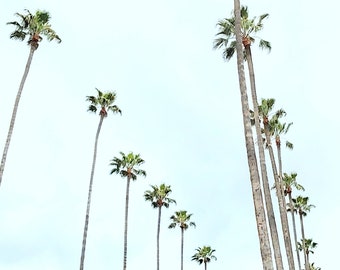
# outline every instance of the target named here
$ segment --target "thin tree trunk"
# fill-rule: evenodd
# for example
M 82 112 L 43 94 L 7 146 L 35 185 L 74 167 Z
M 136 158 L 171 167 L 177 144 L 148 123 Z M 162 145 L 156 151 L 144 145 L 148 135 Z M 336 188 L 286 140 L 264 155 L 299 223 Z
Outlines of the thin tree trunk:
M 298 246 L 298 242 L 296 228 L 295 216 L 294 212 L 294 208 L 293 204 L 292 197 L 291 193 L 288 194 L 289 198 L 290 210 L 292 219 L 293 229 L 295 245 L 296 252 L 298 264 L 299 270 L 301 270 L 301 263 L 299 251 Z
M 270 137 L 268 124 L 264 123 L 264 126 L 266 138 L 268 144 L 268 148 L 272 167 L 275 183 L 275 187 L 278 200 L 280 216 L 281 220 L 281 225 L 283 233 L 285 248 L 288 261 L 289 269 L 291 270 L 295 270 L 293 253 L 292 248 L 287 214 L 286 207 L 286 203 L 284 197 L 282 184 L 279 177 L 277 170 L 276 163 L 274 155 Z
M 128 209 L 129 199 L 129 195 L 130 181 L 131 179 L 128 175 L 127 179 L 126 194 L 125 211 L 125 219 L 124 236 L 124 249 L 123 266 L 123 270 L 126 270 L 127 266 L 127 244 L 128 226 Z
M 305 243 L 305 236 L 304 229 L 303 218 L 302 214 L 299 214 L 300 218 L 301 229 L 302 243 L 301 242 L 303 249 L 304 256 L 305 262 L 305 270 L 309 270 L 309 264 L 306 250 Z
M 161 206 L 159 206 L 158 209 L 159 210 L 158 215 L 158 219 L 157 236 L 157 270 L 159 270 L 160 266 L 160 231 L 161 215 Z
M 248 66 L 249 76 L 251 88 L 251 93 L 254 110 L 254 116 L 258 147 L 259 152 L 261 173 L 265 200 L 268 219 L 275 260 L 277 270 L 283 270 L 283 264 L 278 234 L 273 207 L 268 178 L 266 165 L 265 158 L 265 154 L 263 145 L 262 134 L 260 125 L 259 116 L 257 97 L 254 68 L 253 65 L 251 50 L 250 45 L 246 45 L 245 48 Z
M 207 270 L 207 262 L 204 262 L 205 270 Z
M 184 244 L 184 228 L 181 228 L 181 270 L 183 270 L 183 260 Z
M 16 97 L 13 109 L 9 128 L 5 144 L 1 161 L 0 170 L 0 184 L 1 186 L 7 155 L 11 140 L 17 113 L 21 96 L 24 86 L 26 80 L 29 72 L 33 57 L 36 47 L 32 46 L 31 45 L 30 50 L 30 51 L 22 78 Z
M 95 141 L 94 149 L 92 166 L 90 180 L 88 194 L 87 206 L 86 213 L 84 229 L 83 235 L 82 246 L 81 256 L 80 263 L 80 270 L 84 270 L 84 264 L 86 245 L 87 235 L 89 220 L 90 210 L 91 200 L 93 181 L 96 162 L 97 150 L 98 141 L 100 132 L 104 118 L 103 116 L 100 116 L 100 120 L 98 126 L 96 134 Z
M 244 68 L 242 43 L 241 28 L 240 3 L 239 0 L 234 0 L 235 24 L 235 28 L 237 44 L 236 43 L 237 55 L 237 63 L 240 89 L 243 120 L 245 140 L 246 146 L 252 191 L 258 235 L 260 245 L 260 249 L 263 267 L 264 270 L 274 270 L 267 226 L 260 181 L 253 138 L 250 120 L 250 115 L 248 101 Z

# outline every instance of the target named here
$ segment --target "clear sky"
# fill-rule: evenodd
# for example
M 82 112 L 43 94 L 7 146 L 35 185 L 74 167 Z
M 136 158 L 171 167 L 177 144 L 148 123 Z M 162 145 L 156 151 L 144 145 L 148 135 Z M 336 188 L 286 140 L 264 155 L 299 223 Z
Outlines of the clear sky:
M 218 20 L 231 15 L 233 0 L 188 0 L 68 1 L 16 0 L 3 3 L 0 9 L 0 63 L 1 85 L 0 110 L 0 136 L 1 152 L 6 137 L 13 104 L 30 49 L 24 42 L 9 40 L 9 34 L 14 29 L 5 22 L 16 20 L 15 12 L 46 10 L 50 12 L 52 26 L 64 41 L 60 44 L 43 41 L 36 52 L 21 100 L 0 192 L 0 270 L 70 270 L 79 268 L 80 254 L 95 133 L 99 119 L 98 115 L 88 113 L 85 96 L 96 94 L 95 89 L 116 91 L 118 104 L 123 116 L 111 115 L 104 121 L 99 142 L 85 263 L 86 270 L 122 268 L 125 180 L 110 173 L 109 162 L 119 151 L 141 153 L 148 176 L 131 183 L 128 246 L 128 269 L 156 269 L 156 237 L 157 211 L 144 201 L 143 194 L 153 184 L 170 184 L 178 204 L 163 210 L 161 234 L 161 270 L 179 269 L 180 263 L 180 229 L 168 230 L 170 216 L 177 210 L 187 210 L 198 227 L 185 232 L 184 269 L 203 269 L 190 259 L 198 246 L 211 245 L 217 258 L 207 267 L 212 270 L 233 269 L 262 269 L 246 158 L 236 64 L 236 59 L 224 62 L 220 51 L 213 51 L 212 46 Z M 276 98 L 276 109 L 284 108 L 287 113 L 286 122 L 295 122 L 285 138 L 294 143 L 294 151 L 283 150 L 283 165 L 285 173 L 296 172 L 298 182 L 307 189 L 301 195 L 310 197 L 310 202 L 316 206 L 305 219 L 306 236 L 319 244 L 310 261 L 326 270 L 338 269 L 337 244 L 339 240 L 339 145 L 336 138 L 340 132 L 338 114 L 338 55 L 334 52 L 339 40 L 337 29 L 339 4 L 336 0 L 314 1 L 262 1 L 240 2 L 248 7 L 251 16 L 269 13 L 261 37 L 270 41 L 273 48 L 270 54 L 253 47 L 258 98 Z

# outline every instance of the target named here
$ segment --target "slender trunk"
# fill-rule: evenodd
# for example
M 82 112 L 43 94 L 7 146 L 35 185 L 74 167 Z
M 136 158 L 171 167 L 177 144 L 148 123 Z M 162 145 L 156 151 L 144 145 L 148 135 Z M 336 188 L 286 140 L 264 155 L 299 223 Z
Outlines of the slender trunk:
M 234 0 L 235 24 L 236 39 L 237 41 L 236 47 L 237 51 L 237 63 L 240 89 L 243 120 L 245 140 L 246 146 L 252 191 L 258 236 L 260 244 L 260 249 L 263 267 L 264 270 L 274 270 L 267 225 L 264 206 L 257 163 L 254 143 L 252 133 L 248 100 L 246 87 L 246 83 L 244 69 L 242 44 L 241 27 L 240 4 L 239 0 Z
M 291 193 L 288 194 L 289 198 L 290 209 L 292 220 L 293 229 L 295 245 L 296 253 L 298 264 L 299 270 L 301 270 L 301 263 L 299 251 L 298 246 L 298 242 L 296 228 L 295 216 L 294 212 L 294 208 L 293 204 L 292 197 Z
M 278 175 L 276 163 L 272 146 L 271 147 L 271 142 L 268 124 L 264 123 L 264 126 L 266 138 L 268 144 L 268 148 L 272 167 L 275 183 L 275 187 L 278 200 L 280 216 L 281 220 L 281 225 L 283 233 L 285 248 L 288 261 L 289 269 L 291 270 L 295 270 L 293 253 L 292 248 L 290 235 L 286 207 L 286 203 L 284 197 L 282 184 L 280 180 Z
M 204 262 L 204 264 L 205 270 L 207 270 L 207 262 Z
M 5 144 L 1 161 L 0 170 L 0 184 L 1 186 L 7 155 L 14 128 L 15 121 L 18 108 L 21 96 L 24 86 L 26 80 L 29 72 L 33 57 L 36 47 L 32 46 L 31 45 L 30 50 L 30 51 L 22 78 L 16 97 L 13 109 L 9 128 Z
M 251 93 L 254 110 L 254 114 L 255 124 L 258 146 L 260 162 L 261 174 L 267 213 L 268 218 L 271 237 L 273 247 L 276 266 L 276 270 L 283 270 L 283 264 L 278 234 L 273 207 L 268 178 L 266 165 L 265 158 L 265 154 L 263 145 L 262 134 L 260 125 L 259 116 L 257 97 L 254 68 L 253 65 L 251 50 L 250 45 L 246 45 L 245 48 L 248 66 L 249 76 L 251 88 Z
M 127 178 L 126 194 L 125 209 L 125 219 L 124 236 L 124 249 L 123 266 L 123 270 L 126 270 L 127 266 L 127 243 L 128 225 L 128 213 L 129 195 L 130 181 L 131 179 L 129 175 Z
M 299 213 L 300 219 L 301 228 L 302 244 L 301 242 L 303 249 L 304 256 L 305 262 L 305 270 L 309 270 L 309 264 L 306 250 L 305 243 L 305 236 L 304 229 L 303 218 L 302 214 Z
M 159 210 L 158 214 L 158 218 L 157 235 L 157 270 L 159 270 L 160 266 L 160 231 L 161 215 L 161 206 L 159 206 L 158 209 Z
M 100 116 L 100 120 L 98 126 L 96 134 L 95 141 L 94 149 L 92 166 L 90 180 L 88 194 L 87 206 L 86 211 L 85 222 L 83 235 L 82 246 L 81 256 L 80 263 L 80 270 L 84 270 L 84 264 L 86 245 L 87 235 L 89 220 L 90 210 L 91 200 L 93 181 L 96 162 L 97 150 L 98 141 L 100 132 L 104 118 L 103 116 Z
M 184 248 L 183 250 L 184 246 L 184 228 L 181 228 L 181 270 L 183 270 L 183 254 Z

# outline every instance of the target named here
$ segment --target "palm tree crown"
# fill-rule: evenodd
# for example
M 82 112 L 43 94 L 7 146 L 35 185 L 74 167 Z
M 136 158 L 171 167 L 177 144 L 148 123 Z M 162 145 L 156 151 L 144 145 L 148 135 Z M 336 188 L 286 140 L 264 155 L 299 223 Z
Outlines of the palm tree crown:
M 146 201 L 150 201 L 152 206 L 155 208 L 161 207 L 163 206 L 167 208 L 169 207 L 170 203 L 175 203 L 177 202 L 173 199 L 169 198 L 168 195 L 172 192 L 171 187 L 170 185 L 165 185 L 164 183 L 159 186 L 155 185 L 151 185 L 152 189 L 153 190 L 148 190 L 144 192 L 144 197 Z
M 103 117 L 107 117 L 107 113 L 108 111 L 112 111 L 114 113 L 120 113 L 121 115 L 121 110 L 115 105 L 113 105 L 116 99 L 116 93 L 114 92 L 107 92 L 103 93 L 103 92 L 96 88 L 98 95 L 96 96 L 87 96 L 85 99 L 91 103 L 88 108 L 88 111 L 96 113 L 99 107 L 100 109 L 99 115 Z
M 215 256 L 212 254 L 216 251 L 209 246 L 203 246 L 202 248 L 200 247 L 196 249 L 197 252 L 192 256 L 192 260 L 195 261 L 196 261 L 200 264 L 204 263 L 205 264 L 211 261 L 212 259 L 217 260 L 216 256 Z
M 170 218 L 173 222 L 169 225 L 169 228 L 174 228 L 178 225 L 181 229 L 185 230 L 189 228 L 189 226 L 191 226 L 196 227 L 196 226 L 195 222 L 190 221 L 192 214 L 187 214 L 187 212 L 186 210 L 182 210 L 180 211 L 176 211 L 174 216 L 173 214 Z
M 294 211 L 297 212 L 298 212 L 298 214 L 302 216 L 306 216 L 307 214 L 311 209 L 311 208 L 315 207 L 314 205 L 310 204 L 308 204 L 309 197 L 305 197 L 299 196 L 297 197 L 292 199 L 294 207 Z
M 16 27 L 16 30 L 11 33 L 10 38 L 17 39 L 23 41 L 28 35 L 28 44 L 35 48 L 38 48 L 38 43 L 43 39 L 41 35 L 46 36 L 48 41 L 55 40 L 60 43 L 61 41 L 60 37 L 56 33 L 51 27 L 49 23 L 51 18 L 49 12 L 37 10 L 35 14 L 31 14 L 29 10 L 25 9 L 26 14 L 14 13 L 20 18 L 20 22 L 15 21 L 6 23 Z
M 214 40 L 213 48 L 218 49 L 224 47 L 223 55 L 226 60 L 230 60 L 234 54 L 236 50 L 236 45 L 235 22 L 235 17 L 233 14 L 233 17 L 220 20 L 217 24 L 219 31 L 216 35 L 218 38 Z M 255 37 L 251 34 L 255 34 L 263 29 L 263 25 L 262 21 L 270 15 L 268 14 L 264 14 L 258 17 L 250 19 L 248 15 L 248 8 L 245 6 L 241 6 L 241 27 L 242 41 L 244 46 L 249 46 L 255 42 Z M 263 49 L 271 50 L 271 43 L 265 40 L 260 39 L 259 43 L 259 47 Z
M 140 154 L 133 154 L 131 151 L 129 154 L 125 155 L 125 153 L 121 152 L 120 153 L 122 157 L 121 159 L 120 159 L 116 157 L 113 158 L 110 164 L 114 167 L 111 171 L 111 174 L 115 173 L 121 175 L 121 177 L 127 177 L 133 180 L 136 180 L 138 175 L 145 176 L 146 176 L 146 172 L 144 170 L 137 168 L 144 163 L 144 161 L 140 156 Z

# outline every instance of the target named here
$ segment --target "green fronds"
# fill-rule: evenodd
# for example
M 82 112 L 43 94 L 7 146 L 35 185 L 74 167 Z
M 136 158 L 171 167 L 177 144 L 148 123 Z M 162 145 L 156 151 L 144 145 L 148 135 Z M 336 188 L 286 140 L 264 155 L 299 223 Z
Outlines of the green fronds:
M 187 214 L 187 211 L 183 210 L 179 211 L 176 211 L 174 216 L 173 214 L 170 218 L 172 221 L 168 228 L 174 228 L 178 225 L 181 229 L 185 230 L 192 226 L 195 227 L 197 227 L 196 226 L 195 222 L 190 221 L 192 214 Z
M 205 263 L 203 264 L 209 263 L 212 259 L 217 260 L 216 256 L 212 254 L 217 250 L 212 249 L 210 246 L 203 246 L 202 248 L 200 247 L 196 249 L 197 252 L 191 257 L 192 259 L 192 261 L 196 261 L 200 264 Z
M 176 204 L 176 200 L 169 198 L 169 194 L 172 192 L 171 187 L 170 185 L 161 184 L 159 187 L 156 185 L 151 185 L 152 189 L 153 190 L 148 190 L 144 192 L 144 197 L 146 201 L 150 201 L 152 206 L 155 208 L 162 207 L 168 208 L 172 202 Z
M 233 14 L 231 18 L 227 18 L 218 21 L 217 25 L 218 29 L 216 36 L 216 38 L 213 43 L 213 49 L 223 49 L 223 58 L 229 61 L 234 54 L 236 46 L 235 23 L 235 15 Z M 255 37 L 251 35 L 256 33 L 263 29 L 263 25 L 262 21 L 270 15 L 264 14 L 258 17 L 254 17 L 253 19 L 249 19 L 248 12 L 248 8 L 245 6 L 241 6 L 241 30 L 243 38 L 248 38 L 253 44 L 255 41 Z M 269 42 L 261 39 L 259 43 L 260 48 L 264 49 L 271 50 L 271 46 Z
M 120 113 L 121 115 L 121 111 L 118 106 L 112 104 L 115 102 L 116 98 L 116 93 L 114 92 L 103 92 L 96 88 L 97 94 L 99 95 L 95 96 L 87 96 L 85 101 L 89 101 L 91 103 L 88 109 L 88 111 L 96 112 L 99 108 L 99 114 L 104 117 L 108 116 L 107 115 L 107 111 L 110 111 L 114 113 Z M 93 108 L 96 107 L 96 109 Z
M 137 176 L 146 176 L 146 172 L 143 170 L 139 168 L 143 163 L 144 165 L 144 161 L 140 156 L 140 154 L 133 154 L 133 152 L 131 152 L 127 155 L 124 154 L 126 153 L 120 152 L 121 158 L 115 157 L 112 159 L 110 165 L 114 167 L 113 168 L 110 173 L 110 174 L 117 173 L 115 174 L 120 174 L 122 178 L 126 177 L 130 179 L 135 180 L 137 179 Z
M 259 47 L 262 49 L 268 50 L 270 53 L 271 49 L 271 45 L 270 42 L 269 42 L 265 40 L 261 39 L 259 43 Z
M 43 39 L 42 36 L 46 36 L 48 41 L 56 40 L 58 43 L 62 42 L 60 38 L 52 28 L 49 22 L 51 18 L 49 13 L 45 11 L 38 10 L 34 15 L 29 12 L 29 10 L 25 9 L 26 14 L 15 13 L 15 15 L 19 17 L 19 21 L 8 22 L 7 24 L 15 26 L 16 29 L 10 35 L 10 39 L 17 39 L 23 41 L 28 35 L 28 44 L 33 46 L 38 47 L 38 43 Z

